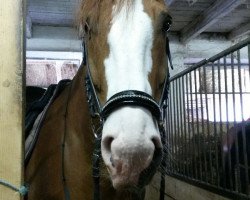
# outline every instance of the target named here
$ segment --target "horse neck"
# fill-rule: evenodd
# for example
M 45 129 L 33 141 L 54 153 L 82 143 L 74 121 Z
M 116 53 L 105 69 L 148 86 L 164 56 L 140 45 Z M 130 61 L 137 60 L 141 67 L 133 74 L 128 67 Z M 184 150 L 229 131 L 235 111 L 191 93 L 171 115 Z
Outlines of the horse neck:
M 91 123 L 89 111 L 87 101 L 86 93 L 84 83 L 85 72 L 84 67 L 80 67 L 70 86 L 69 93 L 69 101 L 66 103 L 68 107 L 67 118 L 67 123 L 70 131 L 69 135 L 74 134 L 76 139 L 83 142 L 84 147 L 87 152 L 92 152 L 93 150 L 93 132 L 92 134 L 90 123 Z
M 66 174 L 72 178 L 76 180 L 83 180 L 83 176 L 86 181 L 92 181 L 92 157 L 94 149 L 94 137 L 91 128 L 91 117 L 89 111 L 84 83 L 85 72 L 85 68 L 81 67 L 69 87 L 68 93 L 69 97 L 67 117 L 68 131 L 66 138 L 66 144 L 74 144 L 68 146 L 68 153 L 65 158 L 67 160 L 66 165 Z M 101 193 L 105 200 L 106 199 L 114 200 L 115 193 L 113 189 L 110 184 L 110 182 L 107 178 L 103 178 L 101 182 Z M 80 182 L 76 185 L 80 185 L 82 195 L 84 195 L 86 199 L 92 199 L 93 190 L 93 184 L 87 184 Z M 72 169 L 76 169 L 80 167 L 78 166 L 82 166 L 77 174 L 72 173 Z M 73 184 L 68 186 L 70 188 L 74 188 L 75 184 Z M 107 169 L 102 169 L 102 173 Z M 75 199 L 78 198 L 77 194 L 72 194 L 77 196 Z M 82 176 L 82 179 L 79 179 L 79 176 Z M 80 157 L 78 156 L 80 151 Z

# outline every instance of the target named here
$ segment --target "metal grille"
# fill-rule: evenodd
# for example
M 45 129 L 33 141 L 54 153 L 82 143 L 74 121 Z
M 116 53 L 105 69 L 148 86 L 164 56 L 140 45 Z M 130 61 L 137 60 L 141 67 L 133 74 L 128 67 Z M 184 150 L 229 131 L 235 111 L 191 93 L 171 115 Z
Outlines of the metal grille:
M 167 122 L 168 160 L 167 172 L 169 175 L 200 186 L 226 196 L 239 199 L 250 199 L 250 186 L 249 182 L 250 174 L 250 108 L 250 38 L 249 38 L 211 58 L 202 61 L 170 79 L 170 92 L 168 101 L 167 116 Z

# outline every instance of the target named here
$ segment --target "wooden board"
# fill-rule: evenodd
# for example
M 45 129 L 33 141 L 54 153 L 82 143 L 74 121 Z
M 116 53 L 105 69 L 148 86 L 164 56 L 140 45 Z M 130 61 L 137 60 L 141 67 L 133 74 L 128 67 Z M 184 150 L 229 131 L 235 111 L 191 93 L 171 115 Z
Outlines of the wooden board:
M 24 5 L 25 0 L 0 0 L 0 22 L 1 26 L 0 37 L 0 179 L 7 181 L 15 186 L 19 188 L 22 184 L 23 180 L 23 165 L 22 167 L 23 159 L 22 145 L 23 131 L 23 87 L 24 47 L 23 30 L 25 8 Z M 0 200 L 20 200 L 21 198 L 19 193 L 0 185 Z

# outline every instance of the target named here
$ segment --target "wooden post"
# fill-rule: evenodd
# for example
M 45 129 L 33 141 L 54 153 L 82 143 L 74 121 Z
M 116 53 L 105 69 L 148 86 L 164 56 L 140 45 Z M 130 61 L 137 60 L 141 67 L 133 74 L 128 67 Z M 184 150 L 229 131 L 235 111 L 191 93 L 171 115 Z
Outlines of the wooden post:
M 1 24 L 0 33 L 0 180 L 4 180 L 18 188 L 23 184 L 23 127 L 23 107 L 24 63 L 24 39 L 25 7 L 25 0 L 0 0 L 0 26 Z M 11 189 L 0 184 L 0 200 L 18 200 L 22 199 L 19 193 Z

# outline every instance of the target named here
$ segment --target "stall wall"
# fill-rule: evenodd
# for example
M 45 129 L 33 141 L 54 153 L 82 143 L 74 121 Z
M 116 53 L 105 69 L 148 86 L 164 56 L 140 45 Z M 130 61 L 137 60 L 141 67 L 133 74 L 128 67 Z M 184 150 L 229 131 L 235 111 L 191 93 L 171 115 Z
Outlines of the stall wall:
M 23 183 L 23 140 L 23 89 L 24 81 L 23 83 L 24 57 L 24 50 L 23 29 L 25 12 L 24 5 L 25 1 L 21 0 L 10 0 L 12 1 L 0 0 L 0 22 L 1 26 L 0 37 L 0 178 L 1 182 L 6 182 L 19 189 Z M 21 195 L 17 192 L 7 187 L 0 184 L 0 200 L 17 200 L 21 199 Z

